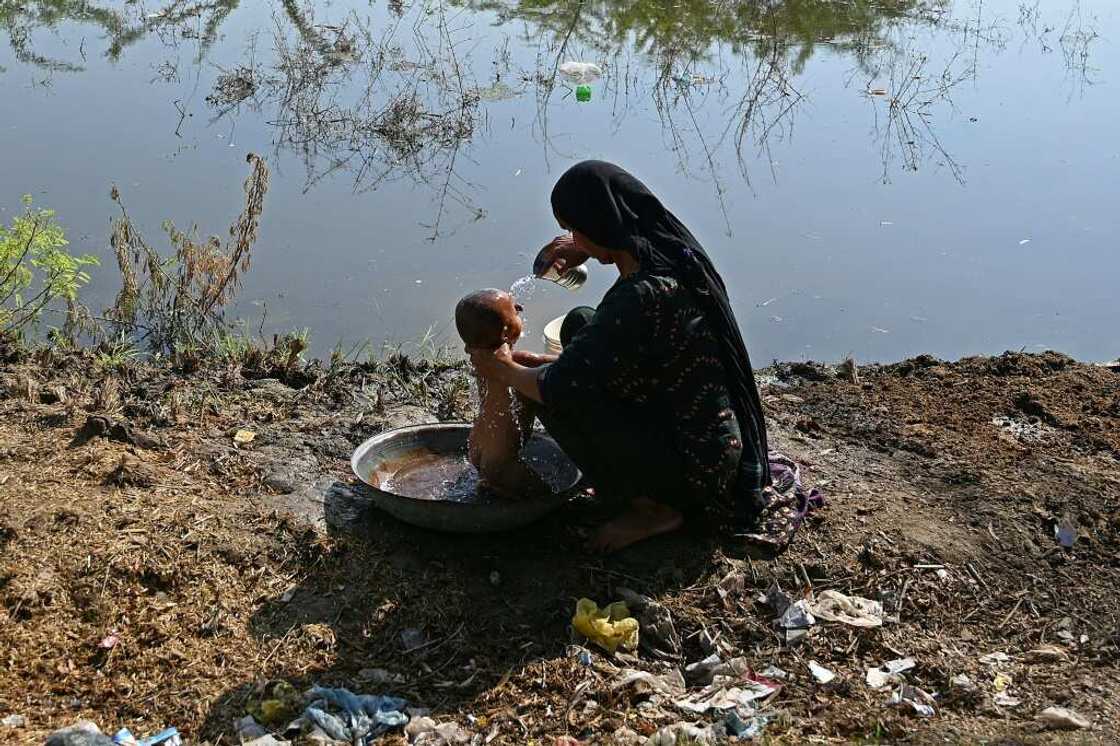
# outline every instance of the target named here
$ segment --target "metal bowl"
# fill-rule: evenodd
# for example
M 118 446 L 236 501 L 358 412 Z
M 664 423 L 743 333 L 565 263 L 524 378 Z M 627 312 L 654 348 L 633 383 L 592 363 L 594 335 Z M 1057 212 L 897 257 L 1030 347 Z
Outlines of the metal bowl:
M 418 498 L 393 493 L 391 485 L 396 466 L 413 458 L 445 455 L 451 459 L 465 455 L 471 425 L 467 423 L 434 423 L 403 427 L 383 432 L 369 439 L 355 450 L 350 463 L 355 475 L 369 487 L 370 499 L 376 507 L 407 523 L 440 531 L 460 533 L 482 533 L 509 530 L 530 524 L 568 501 L 582 474 L 551 438 L 535 433 L 523 450 L 522 457 L 547 462 L 554 477 L 551 481 L 559 489 L 553 494 L 521 500 L 463 501 Z

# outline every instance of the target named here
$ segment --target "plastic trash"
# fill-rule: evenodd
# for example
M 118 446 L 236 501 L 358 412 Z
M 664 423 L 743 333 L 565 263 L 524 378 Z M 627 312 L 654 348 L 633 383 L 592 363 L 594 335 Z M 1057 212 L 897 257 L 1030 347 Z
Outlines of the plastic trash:
M 270 688 L 266 688 L 263 699 L 256 701 L 251 701 L 246 708 L 247 713 L 254 717 L 257 721 L 266 725 L 277 725 L 289 721 L 297 715 L 302 709 L 302 698 L 299 693 L 292 685 L 285 681 L 279 681 Z
M 592 93 L 591 85 L 580 85 L 576 87 L 576 98 L 577 102 L 583 103 L 591 101 Z
M 808 665 L 810 671 L 818 683 L 824 685 L 829 683 L 836 679 L 836 674 L 813 660 L 810 660 Z
M 88 721 L 79 721 L 75 725 L 52 732 L 45 741 L 45 746 L 114 746 L 114 740 L 102 733 L 96 725 Z
M 568 83 L 574 86 L 589 85 L 599 80 L 602 75 L 602 68 L 598 65 L 590 62 L 566 61 L 558 67 L 559 75 Z
M 702 728 L 690 723 L 683 722 L 662 727 L 650 736 L 645 742 L 645 746 L 678 746 L 678 744 L 688 744 L 698 746 L 705 746 L 716 743 L 715 738 L 709 728 Z
M 787 607 L 778 620 L 778 624 L 784 629 L 803 629 L 814 625 L 816 621 L 814 615 L 810 612 L 810 608 L 808 604 L 805 600 L 800 600 Z
M 772 664 L 758 674 L 763 678 L 777 680 L 784 680 L 788 678 L 788 673 L 784 670 L 773 665 Z
M 996 651 L 980 657 L 979 662 L 986 665 L 997 665 L 1001 663 L 1005 663 L 1010 661 L 1010 656 L 1004 652 Z
M 903 685 L 893 693 L 889 703 L 895 706 L 903 706 L 911 708 L 916 714 L 922 717 L 930 717 L 936 714 L 934 706 L 935 700 L 933 696 L 921 689 L 913 686 Z
M 410 627 L 403 630 L 400 634 L 400 638 L 403 649 L 407 652 L 417 649 L 423 646 L 427 643 L 427 639 L 422 630 Z
M 1014 708 L 1021 704 L 1021 699 L 1010 695 L 1006 692 L 998 692 L 993 698 L 993 702 L 996 706 L 1010 708 Z
M 620 648 L 627 651 L 636 650 L 639 644 L 639 622 L 631 616 L 626 603 L 616 602 L 600 609 L 595 602 L 582 597 L 577 603 L 572 625 L 577 632 L 608 652 L 612 653 Z
M 246 716 L 234 722 L 234 728 L 240 742 L 250 741 L 268 735 L 268 731 L 264 728 L 250 715 Z
M 178 730 L 172 727 L 164 730 L 148 738 L 138 739 L 126 728 L 119 730 L 113 738 L 113 742 L 119 746 L 181 746 L 182 742 L 181 736 Z
M 250 430 L 244 429 L 238 429 L 234 435 L 234 442 L 239 445 L 244 445 L 253 442 L 256 436 L 256 433 Z
M 685 665 L 684 672 L 685 679 L 691 684 L 701 686 L 710 684 L 716 673 L 725 665 L 718 654 L 713 654 L 701 660 Z
M 868 669 L 866 676 L 866 682 L 872 689 L 879 689 L 891 684 L 902 683 L 902 673 L 913 668 L 917 663 L 912 657 L 894 660 L 875 668 Z
M 672 616 L 666 607 L 649 597 L 621 586 L 617 591 L 621 599 L 638 621 L 641 632 L 640 639 L 640 647 L 642 651 L 655 658 L 677 660 L 681 658 L 681 639 L 675 627 Z
M 16 729 L 25 727 L 27 723 L 26 717 L 19 714 L 12 714 L 0 719 L 0 725 L 3 725 L 5 728 Z
M 967 674 L 958 674 L 951 677 L 950 682 L 950 688 L 957 689 L 967 692 L 975 691 L 977 686 Z
M 1061 520 L 1055 526 L 1054 531 L 1056 539 L 1063 548 L 1072 549 L 1077 540 L 1078 532 L 1078 527 L 1076 522 L 1068 512 L 1062 514 Z
M 856 596 L 849 597 L 835 590 L 826 590 L 821 593 L 809 608 L 815 617 L 826 621 L 839 622 L 852 626 L 869 628 L 883 626 L 883 608 L 880 602 Z
M 771 718 L 765 715 L 755 715 L 744 721 L 736 711 L 732 710 L 725 717 L 723 723 L 724 728 L 728 734 L 744 741 L 753 739 L 760 735 Z
M 1061 707 L 1051 706 L 1040 712 L 1038 718 L 1046 728 L 1061 730 L 1075 730 L 1088 728 L 1092 725 L 1088 720 L 1073 710 Z
M 782 615 L 791 604 L 792 600 L 780 587 L 776 582 L 772 582 L 764 594 L 760 597 L 760 601 L 770 606 L 777 615 Z

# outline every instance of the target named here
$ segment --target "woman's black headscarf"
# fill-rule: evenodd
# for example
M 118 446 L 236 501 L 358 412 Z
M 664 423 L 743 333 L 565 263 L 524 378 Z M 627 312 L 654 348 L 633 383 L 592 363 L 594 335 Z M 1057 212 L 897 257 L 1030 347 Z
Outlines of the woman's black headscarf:
M 638 260 L 643 271 L 674 278 L 692 291 L 718 341 L 732 403 L 748 448 L 754 448 L 755 464 L 761 467 L 761 484 L 740 485 L 751 491 L 770 484 L 767 438 L 764 417 L 748 353 L 728 299 L 725 284 L 701 245 L 688 229 L 674 216 L 642 182 L 620 167 L 603 161 L 585 161 L 575 165 L 562 175 L 552 191 L 551 199 L 554 215 L 568 227 L 577 230 L 604 248 L 629 252 Z

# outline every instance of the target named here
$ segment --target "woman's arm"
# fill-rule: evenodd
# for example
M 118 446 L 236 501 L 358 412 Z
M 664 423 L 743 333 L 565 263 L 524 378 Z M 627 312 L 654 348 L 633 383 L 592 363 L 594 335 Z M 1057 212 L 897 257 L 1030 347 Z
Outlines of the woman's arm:
M 552 356 L 534 356 L 535 360 L 519 353 L 517 357 L 527 363 L 537 362 L 533 367 L 517 362 L 508 345 L 503 345 L 493 350 L 469 348 L 467 350 L 480 378 L 495 381 L 500 385 L 512 387 L 515 391 L 536 402 L 544 403 L 538 381 L 540 375 L 551 362 L 544 359 Z

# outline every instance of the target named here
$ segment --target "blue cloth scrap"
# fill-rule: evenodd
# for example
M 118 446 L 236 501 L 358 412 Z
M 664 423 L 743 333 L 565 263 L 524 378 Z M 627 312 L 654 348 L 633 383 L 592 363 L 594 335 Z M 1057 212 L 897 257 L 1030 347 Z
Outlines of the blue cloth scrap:
M 305 710 L 305 715 L 333 739 L 355 743 L 367 743 L 372 739 L 392 729 L 407 724 L 409 717 L 404 711 L 408 701 L 400 698 L 380 695 L 356 695 L 344 688 L 329 688 L 316 686 L 311 689 L 309 694 L 314 703 Z M 325 711 L 324 705 L 329 705 L 345 714 L 344 719 Z

